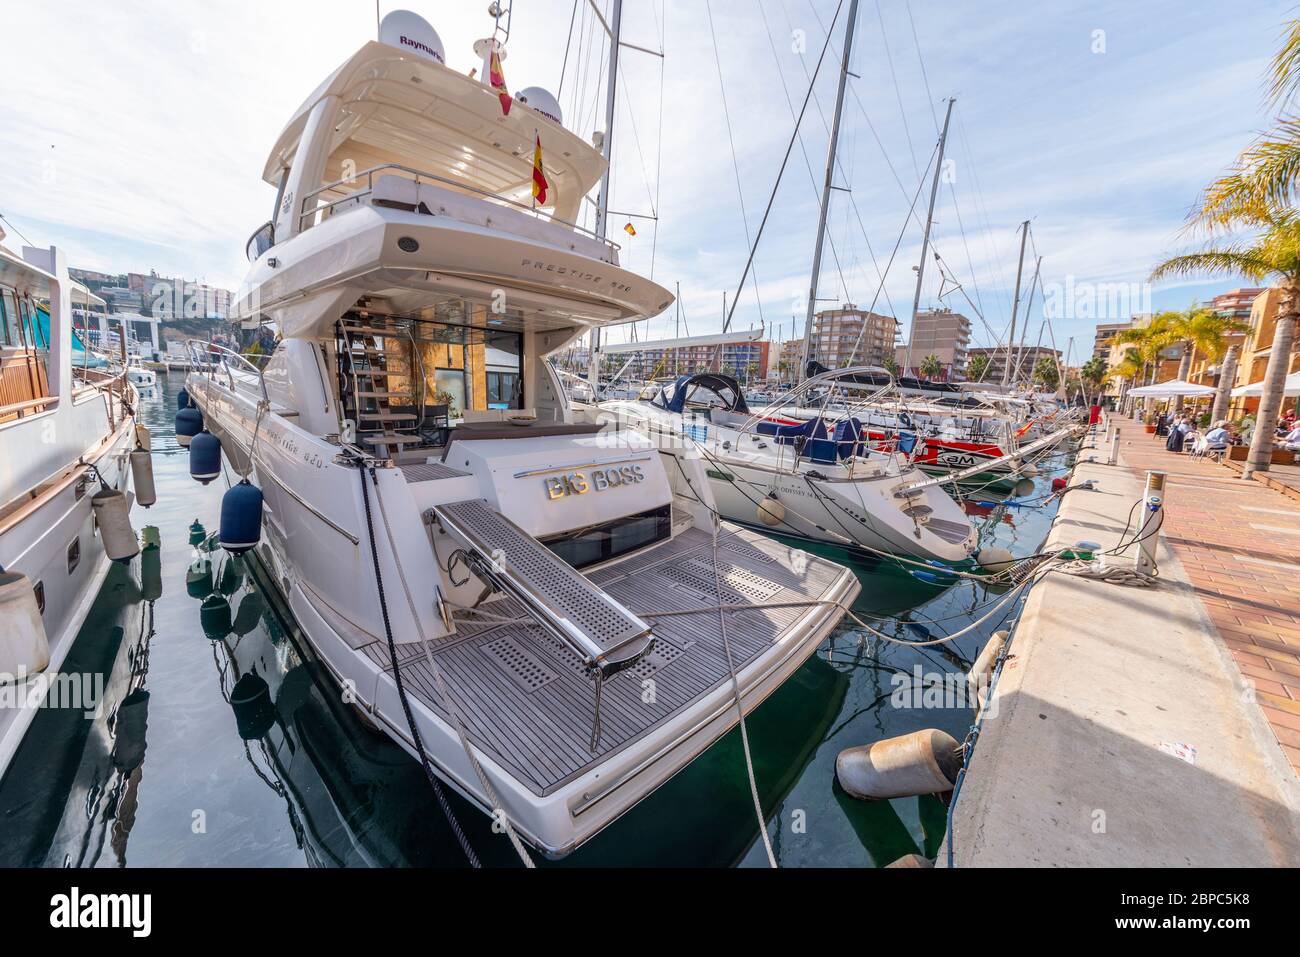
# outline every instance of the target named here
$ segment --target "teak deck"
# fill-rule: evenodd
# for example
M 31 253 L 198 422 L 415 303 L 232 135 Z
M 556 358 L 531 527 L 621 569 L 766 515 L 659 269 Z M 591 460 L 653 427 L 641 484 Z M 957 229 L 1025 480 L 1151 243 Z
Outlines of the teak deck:
M 433 656 L 455 697 L 472 743 L 542 797 L 589 767 L 640 738 L 721 683 L 730 681 L 713 584 L 711 535 L 691 528 L 668 544 L 591 573 L 591 581 L 653 624 L 657 645 L 640 664 L 605 681 L 601 707 L 601 736 L 596 754 L 588 750 L 595 714 L 595 687 L 576 655 L 522 616 L 522 608 L 509 598 L 483 605 L 484 614 L 457 613 L 458 634 L 433 645 Z M 775 646 L 779 637 L 810 610 L 806 607 L 763 609 L 753 603 L 818 600 L 830 591 L 842 572 L 837 565 L 744 530 L 727 528 L 719 536 L 718 567 L 728 619 L 727 633 L 738 671 Z M 407 689 L 444 718 L 448 717 L 420 644 L 399 646 L 399 662 Z M 386 671 L 391 671 L 387 646 L 377 641 L 362 649 Z M 697 614 L 655 619 L 649 611 L 704 609 Z M 644 702 L 643 680 L 654 678 L 653 702 Z

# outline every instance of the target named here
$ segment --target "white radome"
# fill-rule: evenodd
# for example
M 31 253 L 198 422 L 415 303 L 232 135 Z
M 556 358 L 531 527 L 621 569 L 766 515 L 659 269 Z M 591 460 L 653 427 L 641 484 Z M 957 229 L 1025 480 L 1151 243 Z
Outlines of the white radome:
M 543 88 L 533 86 L 519 91 L 515 96 L 516 100 L 550 119 L 559 125 L 563 125 L 561 108 L 556 99 L 551 93 Z
M 425 19 L 410 11 L 404 10 L 394 10 L 383 17 L 379 30 L 379 41 L 445 65 L 445 53 L 442 41 L 435 30 Z

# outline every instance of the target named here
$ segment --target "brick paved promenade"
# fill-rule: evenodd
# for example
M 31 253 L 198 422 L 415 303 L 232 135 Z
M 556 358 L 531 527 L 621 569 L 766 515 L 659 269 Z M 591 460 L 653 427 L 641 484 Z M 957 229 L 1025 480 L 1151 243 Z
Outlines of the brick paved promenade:
M 1139 423 L 1115 415 L 1110 421 L 1119 427 L 1121 462 L 1140 475 L 1151 469 L 1168 473 L 1164 534 L 1184 567 L 1206 609 L 1243 674 L 1254 683 L 1257 700 L 1295 771 L 1300 775 L 1300 501 L 1240 476 L 1227 466 L 1166 451 L 1163 440 L 1147 434 Z M 1104 460 L 1110 449 L 1099 449 L 1096 454 Z

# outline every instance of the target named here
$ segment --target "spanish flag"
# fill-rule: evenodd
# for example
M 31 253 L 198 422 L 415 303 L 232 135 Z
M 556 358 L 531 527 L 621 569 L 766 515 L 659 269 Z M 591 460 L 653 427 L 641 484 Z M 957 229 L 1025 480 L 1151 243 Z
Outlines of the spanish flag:
M 624 225 L 624 231 L 628 233 L 629 235 L 634 237 L 636 235 L 636 231 L 632 223 L 629 222 Z
M 535 133 L 535 147 L 533 160 L 532 181 L 532 194 L 536 205 L 545 205 L 549 184 L 544 174 L 540 136 Z
M 513 101 L 507 89 L 498 52 L 494 47 L 490 57 L 489 75 L 491 87 L 497 92 L 504 115 L 508 116 Z

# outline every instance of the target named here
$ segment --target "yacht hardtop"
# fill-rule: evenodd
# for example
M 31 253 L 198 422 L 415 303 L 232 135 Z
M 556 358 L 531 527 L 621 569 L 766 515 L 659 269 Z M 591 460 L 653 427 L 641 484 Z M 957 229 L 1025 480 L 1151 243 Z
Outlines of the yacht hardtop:
M 248 475 L 266 496 L 259 556 L 327 669 L 351 691 L 360 712 L 490 815 L 547 855 L 564 855 L 606 826 L 701 753 L 795 671 L 839 620 L 860 587 L 850 570 L 719 521 L 699 463 L 672 463 L 644 438 L 574 421 L 564 389 L 546 358 L 594 326 L 648 317 L 672 302 L 668 291 L 620 267 L 617 246 L 572 224 L 580 199 L 604 170 L 604 157 L 560 125 L 558 108 L 543 90 L 528 95 L 548 116 L 517 100 L 506 117 L 496 90 L 396 41 L 365 45 L 308 98 L 276 145 L 264 177 L 277 185 L 274 220 L 253 237 L 249 275 L 236 307 L 245 326 L 274 322 L 281 338 L 264 367 L 234 352 L 197 346 L 219 362 L 189 376 L 186 389 L 226 455 L 229 482 Z M 536 210 L 525 202 L 538 138 L 550 190 Z M 427 23 L 419 46 L 442 53 Z M 341 164 L 359 157 L 366 169 L 349 173 Z

